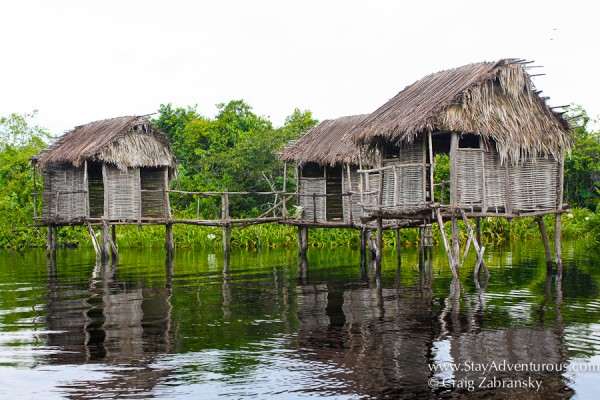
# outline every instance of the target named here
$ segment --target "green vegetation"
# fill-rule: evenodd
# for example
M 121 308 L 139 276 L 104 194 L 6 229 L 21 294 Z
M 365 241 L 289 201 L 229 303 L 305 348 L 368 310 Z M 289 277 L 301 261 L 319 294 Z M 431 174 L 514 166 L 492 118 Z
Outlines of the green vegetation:
M 240 99 L 217 105 L 218 113 L 213 119 L 199 115 L 195 107 L 174 107 L 170 104 L 160 106 L 154 124 L 168 135 L 179 164 L 179 173 L 176 188 L 185 191 L 274 191 L 283 188 L 283 169 L 275 155 L 287 141 L 310 129 L 317 122 L 309 111 L 294 110 L 282 127 L 275 128 L 267 118 L 254 114 L 251 107 Z M 13 114 L 0 120 L 0 247 L 16 249 L 45 245 L 45 229 L 30 227 L 33 214 L 33 177 L 28 158 L 38 153 L 47 145 L 50 135 L 41 128 L 30 123 L 36 112 L 23 115 Z M 563 235 L 567 238 L 588 237 L 595 246 L 600 246 L 600 133 L 589 129 L 590 118 L 580 107 L 581 125 L 574 129 L 575 146 L 565 166 L 565 199 L 576 208 L 563 218 Z M 296 246 L 296 228 L 274 224 L 232 229 L 232 247 L 259 249 Z M 501 219 L 482 219 L 483 242 L 490 244 L 539 237 L 537 225 L 533 219 L 516 219 L 511 222 Z M 198 198 L 193 195 L 172 195 L 173 214 L 179 217 L 216 218 L 220 212 L 220 196 Z M 176 245 L 182 248 L 221 248 L 221 229 L 176 225 L 174 229 Z M 120 247 L 158 247 L 164 246 L 164 226 L 138 227 L 118 227 L 117 236 Z M 358 247 L 359 237 L 357 231 L 346 229 L 311 229 L 309 239 L 312 246 L 332 247 L 339 246 Z M 230 196 L 231 215 L 235 217 L 256 217 L 269 209 L 276 199 L 257 196 Z M 58 243 L 63 246 L 90 246 L 87 232 L 80 228 L 64 228 L 59 231 Z M 447 181 L 449 174 L 448 157 L 437 156 L 436 181 Z M 400 242 L 406 246 L 415 245 L 419 239 L 417 229 L 401 230 Z M 395 245 L 394 231 L 385 231 L 384 244 L 390 247 Z M 290 167 L 286 183 L 288 192 L 295 190 L 293 174 Z M 553 216 L 546 216 L 546 225 L 551 236 L 553 227 Z M 441 243 L 439 232 L 434 229 L 434 241 Z M 437 186 L 435 196 L 440 199 L 442 188 Z M 444 197 L 450 196 L 445 186 Z

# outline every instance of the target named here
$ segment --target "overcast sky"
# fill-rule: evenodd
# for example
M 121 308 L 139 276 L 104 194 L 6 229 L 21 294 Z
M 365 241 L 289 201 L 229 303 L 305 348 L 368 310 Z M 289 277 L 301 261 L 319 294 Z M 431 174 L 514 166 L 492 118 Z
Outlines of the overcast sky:
M 0 0 L 0 36 L 2 40 L 0 71 L 0 116 L 39 110 L 35 122 L 56 134 L 99 118 L 155 113 L 162 102 L 178 106 L 197 105 L 199 113 L 212 117 L 216 112 L 215 104 L 243 98 L 260 115 L 267 116 L 278 127 L 295 108 L 311 110 L 318 120 L 371 112 L 408 85 L 430 73 L 471 63 L 511 57 L 528 59 L 543 67 L 531 73 L 545 73 L 533 81 L 552 106 L 580 103 L 594 118 L 600 114 L 600 2 L 579 0 L 415 1 L 239 0 L 200 1 L 171 0 Z

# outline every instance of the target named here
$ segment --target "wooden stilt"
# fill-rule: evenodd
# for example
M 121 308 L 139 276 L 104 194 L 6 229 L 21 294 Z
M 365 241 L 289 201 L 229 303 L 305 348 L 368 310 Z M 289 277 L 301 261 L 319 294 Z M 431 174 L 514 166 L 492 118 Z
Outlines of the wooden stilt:
M 398 228 L 394 229 L 395 233 L 395 242 L 397 258 L 398 263 L 398 267 L 402 266 L 401 265 L 401 258 L 402 252 L 400 240 L 400 230 L 401 229 Z
M 52 225 L 48 225 L 47 230 L 47 244 L 46 242 L 47 250 L 47 256 L 49 256 L 52 254 L 53 238 L 53 227 Z
M 458 267 L 456 258 L 454 256 L 446 235 L 445 229 L 442 217 L 439 209 L 435 209 L 436 216 L 445 248 L 449 262 L 450 266 L 452 272 L 454 277 L 458 277 Z
M 165 240 L 165 248 L 167 256 L 168 257 L 172 257 L 174 254 L 174 239 L 172 227 L 173 227 L 172 224 L 166 224 L 165 227 L 165 231 L 166 235 Z
M 303 225 L 299 226 L 298 227 L 298 254 L 301 256 L 305 257 L 307 253 L 308 243 L 308 227 Z
M 458 220 L 454 215 L 451 219 L 452 239 L 452 248 L 453 256 L 454 260 L 458 261 L 460 252 L 459 244 L 459 229 Z M 458 268 L 458 262 L 457 264 L 457 270 Z
M 231 233 L 232 227 L 229 221 L 230 217 L 229 212 L 229 197 L 226 191 L 222 196 L 222 218 L 223 222 L 222 229 L 223 252 L 227 254 L 230 252 L 231 237 Z
M 87 224 L 88 232 L 90 236 L 91 241 L 95 251 L 96 257 L 98 259 L 100 258 L 101 254 L 101 249 L 94 231 L 90 223 L 88 222 Z
M 383 234 L 383 221 L 381 217 L 377 218 L 377 230 L 375 256 L 376 265 L 377 269 L 380 269 L 381 262 L 382 256 L 382 248 L 383 242 L 382 238 Z
M 481 246 L 474 234 L 473 229 L 464 211 L 465 210 L 460 210 L 462 218 L 469 234 L 469 239 L 472 243 L 477 255 L 477 263 L 474 270 L 474 274 L 478 276 L 481 267 L 485 268 L 486 274 L 489 274 L 487 268 L 483 259 L 483 255 L 486 247 Z
M 548 236 L 542 216 L 539 216 L 535 218 L 538 224 L 539 229 L 544 246 L 545 252 L 546 262 L 547 266 L 551 266 L 552 264 L 552 254 L 549 242 L 549 240 Z
M 111 228 L 111 254 L 114 264 L 118 261 L 119 257 L 118 253 L 116 237 L 116 225 L 112 225 Z
M 101 262 L 105 264 L 108 260 L 109 262 L 110 254 L 110 237 L 109 228 L 106 222 L 107 221 L 104 221 L 101 228 L 102 239 L 101 248 Z
M 476 217 L 476 239 L 479 244 L 481 244 L 482 243 L 481 238 L 481 217 Z
M 562 271 L 562 246 L 561 241 L 562 219 L 562 214 L 556 214 L 555 217 L 555 256 L 556 260 L 555 261 L 557 265 L 557 270 L 560 268 Z

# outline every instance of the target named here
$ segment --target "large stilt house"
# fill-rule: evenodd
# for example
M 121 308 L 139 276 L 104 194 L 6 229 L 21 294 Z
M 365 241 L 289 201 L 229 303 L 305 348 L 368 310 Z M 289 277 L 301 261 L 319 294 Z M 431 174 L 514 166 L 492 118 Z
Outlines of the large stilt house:
M 563 210 L 563 162 L 571 144 L 568 123 L 541 98 L 527 71 L 528 64 L 521 60 L 505 59 L 497 62 L 482 62 L 431 74 L 407 87 L 355 126 L 350 136 L 356 138 L 357 145 L 365 147 L 377 160 L 377 167 L 364 171 L 363 182 L 370 182 L 369 176 L 378 175 L 379 186 L 363 189 L 363 193 L 377 191 L 368 202 L 363 195 L 363 211 L 373 219 L 398 218 L 420 218 L 424 220 L 442 220 L 485 216 L 513 218 L 523 216 L 560 215 Z M 432 171 L 438 154 L 450 155 L 450 182 L 437 182 Z M 443 199 L 434 197 L 435 187 L 450 187 L 450 196 Z M 453 254 L 456 259 L 458 246 L 455 242 Z

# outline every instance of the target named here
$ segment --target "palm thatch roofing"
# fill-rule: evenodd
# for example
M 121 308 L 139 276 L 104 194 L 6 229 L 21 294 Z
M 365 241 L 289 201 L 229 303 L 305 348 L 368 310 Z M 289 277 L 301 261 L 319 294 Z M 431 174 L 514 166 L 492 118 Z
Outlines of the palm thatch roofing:
M 502 161 L 518 162 L 522 158 L 548 155 L 559 156 L 570 150 L 571 142 L 568 123 L 550 108 L 540 96 L 527 72 L 524 60 L 505 59 L 495 62 L 479 62 L 431 74 L 407 87 L 371 114 L 355 127 L 351 133 L 359 145 L 365 144 L 371 148 L 382 142 L 411 143 L 418 133 L 435 131 L 479 134 L 486 141 L 494 140 Z
M 294 162 L 298 163 L 313 162 L 323 165 L 334 165 L 341 162 L 346 163 L 356 163 L 359 155 L 359 150 L 350 134 L 351 129 L 368 116 L 366 115 L 357 115 L 353 116 L 347 116 L 329 120 L 325 120 L 319 123 L 298 139 L 288 143 L 280 156 L 281 160 L 287 162 Z
M 38 155 L 32 158 L 33 162 L 38 164 L 42 169 L 49 164 L 60 163 L 70 163 L 74 166 L 80 166 L 84 160 L 98 161 L 112 164 L 123 171 L 128 168 L 168 166 L 173 169 L 177 168 L 176 159 L 170 149 L 168 140 L 164 134 L 155 129 L 149 120 L 142 116 L 126 116 L 92 122 L 75 128 L 62 136 L 55 143 Z

